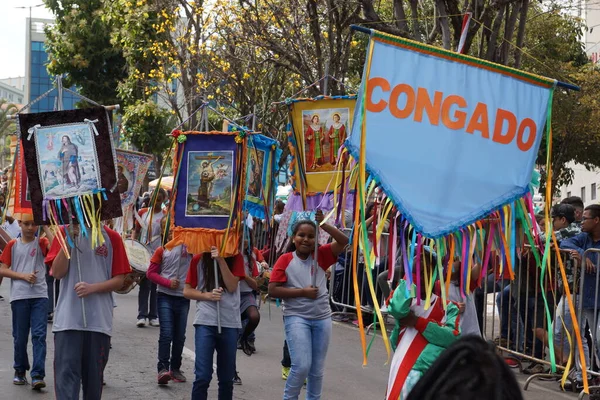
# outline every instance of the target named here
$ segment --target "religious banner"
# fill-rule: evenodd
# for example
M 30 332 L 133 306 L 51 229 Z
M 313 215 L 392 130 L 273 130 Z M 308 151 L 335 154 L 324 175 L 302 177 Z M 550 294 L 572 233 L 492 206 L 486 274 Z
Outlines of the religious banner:
M 22 146 L 15 146 L 19 149 L 16 155 L 14 172 L 13 173 L 14 178 L 13 182 L 14 186 L 14 213 L 32 213 L 32 208 L 31 199 L 29 191 L 29 186 L 24 158 L 24 155 Z
M 334 175 L 341 167 L 348 168 L 338 158 L 339 150 L 349 134 L 351 128 L 356 98 L 355 96 L 338 96 L 315 99 L 305 99 L 295 100 L 290 103 L 290 115 L 292 123 L 290 134 L 293 160 L 291 166 L 293 177 L 293 184 L 295 192 L 304 192 L 305 196 L 310 196 L 334 191 Z
M 117 163 L 117 190 L 120 194 L 123 213 L 125 223 L 122 230 L 127 230 L 133 226 L 132 220 L 135 204 L 140 192 L 143 182 L 148 170 L 149 166 L 153 159 L 152 155 L 121 149 L 116 149 Z
M 436 238 L 452 233 L 481 219 L 491 212 L 524 196 L 528 191 L 532 173 L 549 112 L 555 81 L 482 60 L 377 32 L 372 32 L 352 133 L 345 145 L 357 161 L 364 150 L 367 172 L 383 189 L 402 214 L 416 229 L 427 237 Z M 445 78 L 439 78 L 442 70 Z
M 111 140 L 110 125 L 106 110 L 101 107 L 74 110 L 28 114 L 19 114 L 20 139 L 23 150 L 34 218 L 37 224 L 66 224 L 76 221 L 82 225 L 93 226 L 100 221 L 122 216 L 120 196 L 117 187 L 115 152 Z
M 222 249 L 222 254 L 227 256 L 239 253 L 239 235 L 242 218 L 242 206 L 246 159 L 246 149 L 247 141 L 245 133 L 237 132 L 184 132 L 176 134 L 178 138 L 173 165 L 173 172 L 175 179 L 172 197 L 171 220 L 171 228 L 174 240 L 167 245 L 169 247 L 177 243 L 185 243 L 190 253 L 196 254 L 210 251 L 211 245 Z M 180 136 L 185 136 L 183 141 Z
M 262 219 L 268 219 L 272 212 L 274 200 L 275 182 L 279 161 L 282 151 L 278 146 L 277 141 L 260 134 L 250 134 L 248 141 L 246 191 L 246 195 L 244 201 L 244 210 L 249 212 L 253 216 Z

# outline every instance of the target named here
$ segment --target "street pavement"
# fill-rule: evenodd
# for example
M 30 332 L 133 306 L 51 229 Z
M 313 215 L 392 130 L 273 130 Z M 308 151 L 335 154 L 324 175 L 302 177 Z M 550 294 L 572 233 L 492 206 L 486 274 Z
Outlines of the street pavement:
M 153 327 L 137 328 L 135 324 L 137 313 L 137 288 L 127 295 L 116 295 L 117 306 L 115 310 L 112 348 L 105 376 L 106 384 L 102 399 L 112 400 L 135 399 L 190 399 L 193 376 L 194 340 L 193 320 L 195 304 L 190 307 L 182 370 L 189 380 L 185 383 L 172 383 L 162 388 L 156 384 L 156 359 L 159 328 Z M 380 338 L 376 339 L 370 353 L 367 367 L 362 366 L 361 346 L 357 328 L 348 324 L 334 323 L 333 334 L 327 357 L 323 396 L 323 400 L 384 399 L 388 372 L 385 348 Z M 249 357 L 238 350 L 237 366 L 244 385 L 234 387 L 234 399 L 255 400 L 281 399 L 285 382 L 281 378 L 281 361 L 283 340 L 283 328 L 281 312 L 274 304 L 264 304 L 261 310 L 261 322 L 258 328 L 256 341 L 257 353 Z M 34 392 L 27 386 L 13 386 L 11 315 L 8 299 L 9 283 L 6 279 L 0 290 L 0 294 L 7 300 L 0 302 L 0 400 L 54 399 L 52 366 L 54 355 L 53 336 L 49 331 L 46 369 L 48 387 L 40 393 Z M 524 394 L 526 399 L 537 400 L 578 398 L 575 394 L 560 393 L 556 382 L 534 382 Z M 217 380 L 215 374 L 209 390 L 209 398 L 217 399 Z M 517 373 L 521 386 L 527 377 Z

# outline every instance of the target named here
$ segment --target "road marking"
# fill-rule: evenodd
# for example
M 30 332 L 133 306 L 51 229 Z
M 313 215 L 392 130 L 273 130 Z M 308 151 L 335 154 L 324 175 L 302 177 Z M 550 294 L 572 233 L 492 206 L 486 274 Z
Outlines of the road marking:
M 188 358 L 193 362 L 195 362 L 195 352 L 190 349 L 186 347 L 184 347 L 183 350 L 183 355 Z
M 195 362 L 195 352 L 190 349 L 184 346 L 183 351 L 183 356 L 189 359 L 193 362 Z M 213 363 L 213 372 L 216 372 L 217 368 L 217 367 L 216 363 Z

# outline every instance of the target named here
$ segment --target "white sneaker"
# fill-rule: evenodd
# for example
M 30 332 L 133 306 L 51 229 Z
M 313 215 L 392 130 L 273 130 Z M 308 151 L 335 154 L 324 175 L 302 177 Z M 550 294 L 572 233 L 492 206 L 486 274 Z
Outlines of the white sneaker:
M 152 319 L 149 321 L 149 325 L 154 327 L 158 327 L 160 326 L 159 321 L 158 319 Z
M 387 304 L 386 306 L 385 304 L 381 306 L 380 311 L 383 313 L 387 313 L 388 311 L 388 309 Z
M 144 318 L 140 319 L 138 319 L 136 325 L 138 327 L 143 327 L 145 326 L 147 322 L 145 321 L 148 321 Z

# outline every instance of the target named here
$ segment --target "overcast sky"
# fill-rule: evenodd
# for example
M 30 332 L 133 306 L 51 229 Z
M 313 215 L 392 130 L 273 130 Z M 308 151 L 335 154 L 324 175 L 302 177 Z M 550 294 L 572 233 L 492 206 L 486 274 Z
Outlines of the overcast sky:
M 0 78 L 16 77 L 25 75 L 26 27 L 26 19 L 29 15 L 29 8 L 16 8 L 17 6 L 22 7 L 34 6 L 39 4 L 43 4 L 43 0 L 0 0 Z M 31 10 L 31 14 L 33 18 L 52 18 L 52 13 L 42 5 Z

